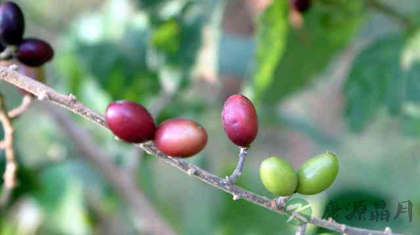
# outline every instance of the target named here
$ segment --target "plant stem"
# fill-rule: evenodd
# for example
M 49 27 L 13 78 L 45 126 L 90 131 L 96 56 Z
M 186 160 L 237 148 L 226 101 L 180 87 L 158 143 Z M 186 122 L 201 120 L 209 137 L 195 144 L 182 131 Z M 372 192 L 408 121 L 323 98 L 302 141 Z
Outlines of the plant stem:
M 261 196 L 234 185 L 227 185 L 223 183 L 223 179 L 181 159 L 173 158 L 158 151 L 154 143 L 150 141 L 145 143 L 134 145 L 143 149 L 149 154 L 154 156 L 180 170 L 185 173 L 190 175 L 212 186 L 232 195 L 237 199 L 243 199 L 257 205 L 280 214 L 284 214 L 283 211 L 278 209 L 274 200 Z M 27 91 L 33 94 L 43 101 L 49 101 L 63 107 L 104 128 L 108 128 L 105 121 L 104 116 L 91 109 L 86 107 L 71 96 L 62 94 L 47 86 L 37 81 L 16 72 L 5 66 L 0 66 L 0 79 Z M 400 234 L 389 233 L 389 229 L 382 231 L 378 231 L 365 229 L 344 225 L 331 220 L 327 220 L 313 217 L 308 221 L 313 225 L 341 233 L 357 235 L 389 235 L 391 234 L 398 235 Z
M 241 147 L 239 152 L 238 157 L 239 157 L 237 165 L 235 169 L 231 175 L 226 177 L 226 179 L 222 182 L 229 185 L 230 185 L 235 183 L 240 177 L 242 173 L 246 158 L 246 157 L 248 153 L 248 148 L 245 148 Z

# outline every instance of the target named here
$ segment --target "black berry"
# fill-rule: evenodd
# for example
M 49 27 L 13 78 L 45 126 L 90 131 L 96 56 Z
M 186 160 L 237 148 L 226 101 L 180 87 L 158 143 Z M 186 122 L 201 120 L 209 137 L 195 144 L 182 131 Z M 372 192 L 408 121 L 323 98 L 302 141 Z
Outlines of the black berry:
M 50 45 L 50 44 L 42 40 L 34 38 L 29 38 L 23 40 L 18 49 L 17 57 L 20 62 L 26 65 L 34 67 L 40 66 L 49 61 L 53 58 L 54 54 L 53 48 Z
M 24 30 L 25 23 L 24 22 L 24 17 L 23 13 L 18 5 L 12 2 L 5 2 L 0 4 L 0 38 L 3 43 L 11 45 L 18 45 L 22 41 Z

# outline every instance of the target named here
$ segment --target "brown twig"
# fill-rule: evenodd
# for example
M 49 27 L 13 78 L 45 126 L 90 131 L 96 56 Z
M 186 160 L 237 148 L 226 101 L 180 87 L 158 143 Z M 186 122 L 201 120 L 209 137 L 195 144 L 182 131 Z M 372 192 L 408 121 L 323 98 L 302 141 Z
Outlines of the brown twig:
M 255 194 L 240 187 L 233 185 L 227 185 L 223 183 L 223 179 L 181 159 L 173 158 L 158 151 L 152 141 L 145 143 L 136 145 L 152 155 L 180 170 L 212 186 L 232 195 L 234 199 L 243 199 L 250 202 L 280 214 L 284 214 L 282 210 L 278 209 L 274 200 Z M 33 94 L 41 100 L 48 100 L 65 108 L 93 122 L 102 127 L 107 128 L 103 115 L 92 110 L 68 96 L 61 94 L 49 87 L 43 84 L 15 72 L 4 66 L 0 66 L 0 79 L 12 84 Z M 353 227 L 338 223 L 334 221 L 330 221 L 323 219 L 312 217 L 308 222 L 314 225 L 325 228 L 336 232 L 357 235 L 390 235 L 389 230 L 383 231 L 377 231 Z
M 7 110 L 5 106 L 4 98 L 2 94 L 0 94 L 0 121 L 3 127 L 4 131 L 4 140 L 0 144 L 0 148 L 4 149 L 5 153 L 6 161 L 6 166 L 5 171 L 3 175 L 4 180 L 2 193 L 0 196 L 0 206 L 4 206 L 8 201 L 10 197 L 12 191 L 16 185 L 16 181 L 15 177 L 17 169 L 17 164 L 15 160 L 14 143 L 14 129 L 12 125 L 11 121 L 7 114 Z
M 8 115 L 11 120 L 12 118 L 12 120 L 21 116 L 23 112 L 25 112 L 30 106 L 33 100 L 32 95 L 28 94 L 25 94 L 22 99 L 21 103 L 18 107 L 11 109 L 13 110 L 8 111 Z

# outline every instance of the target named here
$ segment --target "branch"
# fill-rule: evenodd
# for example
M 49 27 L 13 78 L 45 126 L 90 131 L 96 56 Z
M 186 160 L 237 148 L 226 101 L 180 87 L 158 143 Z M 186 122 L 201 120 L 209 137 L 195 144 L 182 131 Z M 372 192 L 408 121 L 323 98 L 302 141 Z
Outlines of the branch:
M 23 112 L 25 112 L 30 106 L 32 102 L 32 95 L 28 94 L 25 94 L 22 99 L 22 100 L 21 104 L 17 107 L 9 111 L 8 110 L 8 115 L 11 120 L 12 118 L 12 120 L 21 116 Z
M 7 114 L 7 110 L 5 106 L 4 98 L 2 94 L 0 94 L 0 121 L 2 125 L 4 130 L 4 134 L 5 138 L 0 144 L 0 149 L 5 149 L 6 164 L 6 168 L 3 177 L 4 180 L 2 192 L 0 196 L 0 207 L 6 205 L 10 197 L 11 193 L 14 188 L 16 184 L 16 178 L 17 164 L 15 160 L 14 143 L 14 129 L 11 122 L 10 118 Z
M 223 179 L 181 159 L 173 158 L 158 151 L 152 141 L 136 145 L 144 150 L 149 154 L 153 155 L 176 168 L 214 187 L 233 195 L 234 199 L 243 199 L 252 203 L 260 206 L 279 214 L 284 214 L 282 210 L 278 209 L 274 200 L 258 195 L 234 185 L 227 185 L 223 183 Z M 91 121 L 104 128 L 108 128 L 103 116 L 79 103 L 71 96 L 64 95 L 43 84 L 29 78 L 9 69 L 8 67 L 0 66 L 0 79 L 12 84 L 33 94 L 41 100 L 48 100 L 53 103 L 57 104 Z M 382 231 L 377 231 L 353 227 L 338 223 L 334 221 L 312 217 L 308 222 L 314 225 L 325 228 L 336 232 L 357 235 L 388 235 L 392 234 L 397 235 L 388 230 Z

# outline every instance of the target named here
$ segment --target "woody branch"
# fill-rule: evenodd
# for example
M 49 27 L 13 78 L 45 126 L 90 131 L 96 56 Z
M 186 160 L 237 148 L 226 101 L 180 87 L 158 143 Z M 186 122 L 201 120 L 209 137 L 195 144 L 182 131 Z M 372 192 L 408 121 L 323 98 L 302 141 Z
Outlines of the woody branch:
M 242 199 L 265 208 L 279 214 L 284 214 L 283 210 L 276 206 L 276 201 L 256 194 L 234 185 L 225 184 L 223 179 L 181 159 L 173 158 L 158 151 L 152 141 L 134 145 L 141 148 L 148 153 L 154 156 L 176 168 L 212 186 L 232 195 L 235 200 Z M 0 66 L 0 79 L 5 81 L 29 92 L 35 95 L 39 100 L 52 102 L 87 119 L 104 128 L 108 128 L 102 115 L 78 102 L 76 98 L 72 95 L 64 95 L 45 85 L 20 74 L 7 67 Z M 335 222 L 336 221 L 312 217 L 309 221 L 311 224 L 344 234 L 363 235 L 382 235 L 399 234 L 394 233 L 388 228 L 383 231 L 379 231 L 371 230 L 349 226 Z

